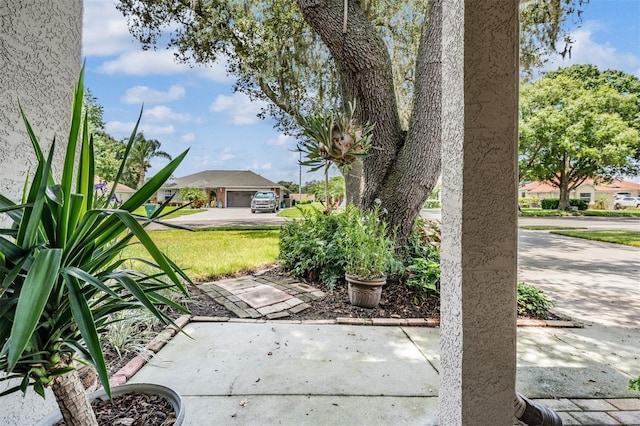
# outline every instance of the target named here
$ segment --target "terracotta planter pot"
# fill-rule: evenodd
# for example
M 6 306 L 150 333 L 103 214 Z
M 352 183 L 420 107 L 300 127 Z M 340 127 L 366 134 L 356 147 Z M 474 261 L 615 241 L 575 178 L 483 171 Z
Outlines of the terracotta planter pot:
M 176 392 L 169 388 L 161 385 L 141 383 L 142 384 L 132 383 L 113 387 L 111 391 L 113 397 L 115 397 L 129 393 L 136 392 L 160 396 L 168 400 L 173 407 L 176 419 L 174 426 L 179 426 L 183 423 L 185 414 L 184 405 L 182 399 Z M 35 426 L 50 426 L 62 420 L 62 416 L 58 410 L 39 421 Z M 88 395 L 89 401 L 92 402 L 98 399 L 107 399 L 106 393 L 102 390 L 99 390 Z
M 380 300 L 383 285 L 386 284 L 386 277 L 382 277 L 369 280 L 365 280 L 345 274 L 345 278 L 348 283 L 348 294 L 351 305 L 367 308 L 373 308 L 377 306 Z

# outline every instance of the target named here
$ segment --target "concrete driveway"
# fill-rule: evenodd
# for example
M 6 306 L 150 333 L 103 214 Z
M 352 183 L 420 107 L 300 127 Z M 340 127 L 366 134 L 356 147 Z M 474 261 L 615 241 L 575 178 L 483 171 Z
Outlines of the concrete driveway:
M 210 208 L 205 211 L 189 215 L 166 220 L 166 222 L 177 224 L 190 227 L 231 226 L 264 225 L 282 225 L 287 219 L 277 217 L 276 213 L 264 212 L 259 212 L 252 214 L 250 208 Z

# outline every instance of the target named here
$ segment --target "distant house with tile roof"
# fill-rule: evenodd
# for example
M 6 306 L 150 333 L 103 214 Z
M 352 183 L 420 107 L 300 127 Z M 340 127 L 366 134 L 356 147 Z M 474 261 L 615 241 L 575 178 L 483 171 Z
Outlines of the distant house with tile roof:
M 157 201 L 160 203 L 173 196 L 172 203 L 183 203 L 178 194 L 182 188 L 196 188 L 204 190 L 208 198 L 208 205 L 224 207 L 250 207 L 252 197 L 256 191 L 274 191 L 282 200 L 285 188 L 249 170 L 242 171 L 238 170 L 208 170 L 179 178 L 162 186 L 157 194 Z
M 570 198 L 583 199 L 591 204 L 601 197 L 605 198 L 609 208 L 613 208 L 613 199 L 616 194 L 623 194 L 634 197 L 640 196 L 640 183 L 633 182 L 616 179 L 609 181 L 596 183 L 595 179 L 587 179 L 579 186 L 570 192 Z M 541 199 L 555 198 L 559 198 L 559 189 L 548 182 L 543 182 L 533 181 L 524 184 L 519 189 L 519 196 L 523 198 L 534 197 Z

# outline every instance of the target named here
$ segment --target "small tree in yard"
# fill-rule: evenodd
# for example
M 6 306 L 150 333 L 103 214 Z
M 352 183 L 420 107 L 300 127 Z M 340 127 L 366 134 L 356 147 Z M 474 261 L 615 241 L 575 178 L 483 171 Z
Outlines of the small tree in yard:
M 560 190 L 559 210 L 569 209 L 569 193 L 589 178 L 598 178 L 605 180 L 634 170 L 634 159 L 640 138 L 638 131 L 628 117 L 637 117 L 638 94 L 621 93 L 609 85 L 602 85 L 587 89 L 580 80 L 572 78 L 571 68 L 567 68 L 565 72 L 559 71 L 548 77 L 544 77 L 532 83 L 523 83 L 521 88 L 520 129 L 520 176 L 526 180 L 547 181 Z

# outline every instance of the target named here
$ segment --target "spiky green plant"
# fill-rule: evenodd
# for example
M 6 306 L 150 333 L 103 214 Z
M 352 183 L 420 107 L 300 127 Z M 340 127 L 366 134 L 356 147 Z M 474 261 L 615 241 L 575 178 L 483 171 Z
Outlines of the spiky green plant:
M 150 219 L 132 215 L 133 211 L 145 203 L 171 175 L 186 155 L 186 150 L 159 172 L 118 208 L 108 208 L 112 193 L 104 201 L 96 200 L 94 192 L 94 157 L 92 140 L 88 133 L 86 118 L 82 120 L 83 68 L 76 86 L 66 153 L 60 183 L 54 180 L 52 165 L 55 139 L 46 158 L 40 144 L 21 107 L 21 112 L 38 164 L 29 181 L 25 183 L 23 199 L 18 205 L 0 194 L 0 212 L 7 215 L 14 223 L 0 232 L 0 371 L 7 373 L 0 381 L 19 378 L 21 384 L 5 391 L 2 395 L 19 390 L 25 392 L 30 386 L 43 397 L 45 387 L 51 385 L 67 425 L 97 424 L 74 368 L 76 360 L 94 365 L 106 392 L 111 393 L 99 336 L 111 320 L 112 314 L 131 309 L 146 309 L 164 323 L 174 323 L 158 306 L 165 305 L 185 311 L 181 306 L 163 296 L 161 290 L 174 287 L 186 294 L 184 281 L 191 283 L 186 274 L 157 248 L 143 227 L 150 222 L 162 217 L 162 208 Z M 143 271 L 127 269 L 123 251 L 135 238 L 149 253 L 153 261 L 136 259 L 149 266 Z M 112 188 L 116 188 L 137 130 L 137 123 L 125 151 L 125 158 Z
M 302 119 L 301 122 L 303 141 L 298 144 L 297 150 L 306 155 L 306 160 L 300 161 L 301 165 L 310 167 L 310 172 L 324 168 L 325 180 L 325 200 L 327 211 L 329 208 L 329 195 L 328 172 L 331 165 L 336 165 L 344 176 L 356 161 L 369 155 L 372 148 L 372 138 L 373 124 L 359 125 L 354 118 L 356 105 L 350 102 L 345 113 L 322 114 Z

